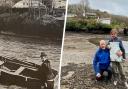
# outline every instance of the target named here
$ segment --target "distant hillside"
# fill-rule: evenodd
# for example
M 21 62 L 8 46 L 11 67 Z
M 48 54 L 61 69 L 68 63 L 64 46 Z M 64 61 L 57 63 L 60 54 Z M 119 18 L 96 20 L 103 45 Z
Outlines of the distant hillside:
M 111 18 L 112 22 L 112 24 L 116 24 L 120 25 L 121 24 L 126 26 L 127 24 L 128 26 L 128 17 L 124 16 L 116 15 L 111 14 L 106 11 L 103 12 L 103 11 L 93 9 L 89 8 L 87 8 L 86 12 L 89 12 L 96 13 L 97 16 L 101 18 Z M 82 11 L 80 7 L 79 9 L 80 5 L 76 4 L 72 4 L 74 5 L 69 5 L 68 8 L 68 13 L 74 14 L 78 15 L 77 14 L 81 12 L 79 11 Z
M 128 17 L 124 16 L 118 15 L 109 14 L 108 12 L 103 12 L 99 10 L 94 10 L 92 11 L 98 15 L 96 16 L 99 16 L 101 18 L 111 18 L 112 22 L 112 24 L 122 24 L 125 25 L 123 24 L 128 25 Z

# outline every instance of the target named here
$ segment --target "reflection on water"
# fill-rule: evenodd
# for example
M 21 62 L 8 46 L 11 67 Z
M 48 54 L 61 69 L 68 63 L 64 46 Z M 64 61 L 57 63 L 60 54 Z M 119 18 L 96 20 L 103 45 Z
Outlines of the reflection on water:
M 47 53 L 49 59 L 50 59 L 52 67 L 57 70 L 58 70 L 59 66 L 59 62 L 61 49 L 61 45 L 57 45 L 57 44 L 53 42 L 49 42 L 48 40 L 40 39 L 25 38 L 21 37 L 17 37 L 5 35 L 0 35 L 0 55 L 5 56 L 7 56 L 17 58 L 21 60 L 25 60 L 33 62 L 38 63 L 41 61 L 40 58 L 40 54 L 42 51 L 46 52 L 46 55 Z

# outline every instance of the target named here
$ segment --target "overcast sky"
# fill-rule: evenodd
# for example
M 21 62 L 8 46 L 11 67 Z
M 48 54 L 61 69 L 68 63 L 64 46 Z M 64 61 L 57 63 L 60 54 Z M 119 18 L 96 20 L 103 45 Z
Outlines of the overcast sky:
M 128 16 L 128 0 L 89 0 L 90 6 L 90 7 L 94 9 L 98 9 L 102 11 L 106 11 L 113 14 L 122 15 Z M 80 0 L 69 0 L 69 4 L 72 4 L 79 3 Z

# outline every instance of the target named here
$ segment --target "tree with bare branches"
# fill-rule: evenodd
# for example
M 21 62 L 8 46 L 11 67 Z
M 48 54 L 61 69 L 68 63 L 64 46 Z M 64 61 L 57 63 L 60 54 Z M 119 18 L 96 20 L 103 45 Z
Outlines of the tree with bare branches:
M 85 16 L 88 11 L 90 10 L 89 7 L 89 1 L 87 0 L 79 0 L 81 1 L 77 4 L 69 5 L 68 10 L 69 13 L 71 13 L 75 14 L 79 17 L 81 17 Z

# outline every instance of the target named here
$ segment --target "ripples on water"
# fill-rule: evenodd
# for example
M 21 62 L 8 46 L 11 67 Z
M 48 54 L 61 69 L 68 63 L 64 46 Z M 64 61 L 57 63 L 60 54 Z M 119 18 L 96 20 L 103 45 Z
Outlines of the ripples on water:
M 56 42 L 51 42 L 47 40 L 43 39 L 39 39 L 27 38 L 19 37 L 4 35 L 0 35 L 0 54 L 1 56 L 5 56 L 17 58 L 20 60 L 26 60 L 32 62 L 39 63 L 41 61 L 40 58 L 40 53 L 43 51 L 47 54 L 49 59 L 50 59 L 52 67 L 57 70 L 58 70 L 59 66 L 59 62 L 61 49 L 61 45 L 57 45 Z

